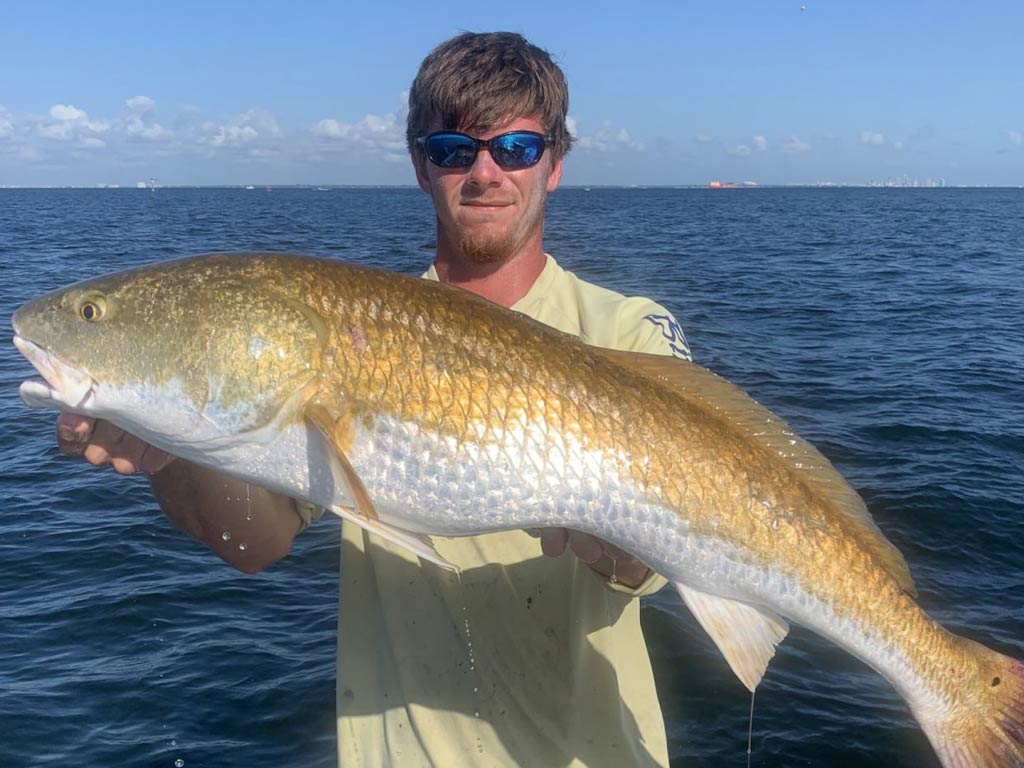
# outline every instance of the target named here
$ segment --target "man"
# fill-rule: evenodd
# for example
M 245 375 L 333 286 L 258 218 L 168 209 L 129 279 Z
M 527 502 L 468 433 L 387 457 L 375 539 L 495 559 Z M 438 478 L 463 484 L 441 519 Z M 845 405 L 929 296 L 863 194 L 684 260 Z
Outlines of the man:
M 340 766 L 667 766 L 664 729 L 640 625 L 637 597 L 665 584 L 643 564 L 593 537 L 557 529 L 540 531 L 540 542 L 523 531 L 433 541 L 441 555 L 461 568 L 459 577 L 441 570 L 347 522 L 342 527 L 341 600 L 338 651 L 338 750 Z M 431 197 L 437 214 L 437 254 L 425 277 L 462 287 L 596 345 L 686 356 L 685 341 L 668 312 L 650 300 L 624 297 L 586 283 L 560 268 L 541 248 L 546 197 L 560 183 L 563 159 L 572 142 L 565 125 L 569 97 L 563 74 L 546 53 L 516 34 L 464 34 L 442 44 L 425 59 L 410 92 L 407 139 L 419 187 Z M 106 423 L 62 416 L 57 426 L 62 447 L 97 464 L 111 463 L 118 472 L 148 471 L 158 500 L 171 519 L 237 568 L 254 572 L 283 556 L 315 510 L 260 489 L 242 490 L 239 483 L 169 456 Z M 262 538 L 241 552 L 221 542 L 222 520 L 236 519 L 240 511 L 224 498 L 248 499 Z M 578 557 L 559 557 L 569 546 Z

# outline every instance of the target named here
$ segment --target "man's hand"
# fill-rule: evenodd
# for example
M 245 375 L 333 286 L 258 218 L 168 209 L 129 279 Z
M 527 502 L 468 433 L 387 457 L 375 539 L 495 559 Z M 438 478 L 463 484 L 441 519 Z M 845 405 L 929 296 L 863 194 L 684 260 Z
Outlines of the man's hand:
M 82 456 L 92 464 L 97 466 L 112 465 L 116 472 L 127 476 L 141 470 L 149 475 L 157 473 L 173 461 L 175 457 L 142 441 L 108 422 L 63 412 L 57 419 L 57 436 L 58 446 L 62 453 L 69 456 Z
M 589 534 L 563 528 L 540 528 L 540 538 L 543 554 L 550 557 L 557 557 L 563 554 L 568 546 L 579 559 L 588 565 L 596 572 L 629 588 L 638 588 L 649 575 L 650 570 L 644 563 L 611 544 Z
M 70 414 L 61 414 L 57 422 L 58 445 L 64 455 L 81 456 L 96 466 L 112 465 L 119 474 L 129 475 L 141 470 L 147 474 L 156 499 L 167 517 L 181 529 L 205 545 L 229 564 L 245 573 L 254 573 L 285 556 L 302 523 L 292 499 L 177 458 L 104 421 Z

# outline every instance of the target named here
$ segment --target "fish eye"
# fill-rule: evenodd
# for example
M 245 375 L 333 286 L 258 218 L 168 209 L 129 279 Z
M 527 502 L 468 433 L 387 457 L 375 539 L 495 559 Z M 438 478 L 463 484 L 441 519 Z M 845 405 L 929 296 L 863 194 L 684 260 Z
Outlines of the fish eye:
M 78 311 L 81 318 L 88 322 L 94 322 L 102 319 L 105 313 L 105 303 L 101 298 L 96 297 L 83 300 L 79 305 Z

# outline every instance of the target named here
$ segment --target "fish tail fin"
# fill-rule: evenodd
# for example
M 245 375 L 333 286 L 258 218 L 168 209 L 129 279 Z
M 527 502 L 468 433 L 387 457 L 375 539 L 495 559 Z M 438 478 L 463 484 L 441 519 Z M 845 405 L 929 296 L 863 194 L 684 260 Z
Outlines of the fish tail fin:
M 965 638 L 958 638 L 964 645 L 967 671 L 947 683 L 965 695 L 957 696 L 958 706 L 939 717 L 930 717 L 923 712 L 915 712 L 945 768 L 1019 768 L 1024 765 L 1024 664 Z

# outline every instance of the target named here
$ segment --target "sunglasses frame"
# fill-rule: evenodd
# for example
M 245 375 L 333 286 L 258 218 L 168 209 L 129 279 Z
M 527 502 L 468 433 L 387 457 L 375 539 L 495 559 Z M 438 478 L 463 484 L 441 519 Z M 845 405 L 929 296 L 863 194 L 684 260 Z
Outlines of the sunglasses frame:
M 553 136 L 528 130 L 515 130 L 506 132 L 485 140 L 455 130 L 441 130 L 417 138 L 416 142 L 422 149 L 428 160 L 436 166 L 445 170 L 464 170 L 471 167 L 475 163 L 480 150 L 486 148 L 494 161 L 503 171 L 520 170 L 533 167 L 539 163 L 543 156 L 545 151 L 553 142 Z M 534 162 L 524 165 L 505 165 L 498 161 L 491 149 L 491 144 L 514 135 L 527 135 L 541 140 L 541 147 Z M 464 165 L 447 166 L 437 162 L 430 155 L 428 148 L 428 142 L 433 138 L 438 136 L 455 136 L 466 139 L 475 145 L 471 161 Z

